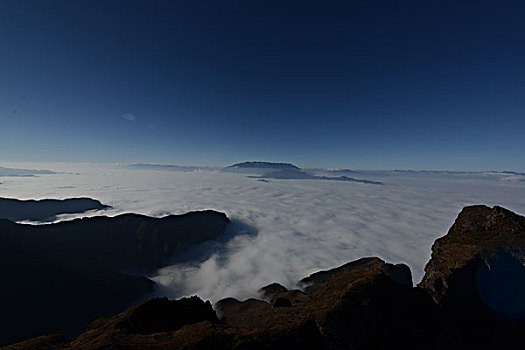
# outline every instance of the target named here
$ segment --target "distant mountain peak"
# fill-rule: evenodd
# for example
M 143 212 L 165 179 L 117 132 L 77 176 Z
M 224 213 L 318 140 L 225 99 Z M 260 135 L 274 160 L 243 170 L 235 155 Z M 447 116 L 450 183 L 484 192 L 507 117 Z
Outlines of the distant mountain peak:
M 261 168 L 282 169 L 291 169 L 300 170 L 300 168 L 290 163 L 275 163 L 271 162 L 255 161 L 247 161 L 249 162 L 244 162 L 235 164 L 228 167 L 229 168 Z

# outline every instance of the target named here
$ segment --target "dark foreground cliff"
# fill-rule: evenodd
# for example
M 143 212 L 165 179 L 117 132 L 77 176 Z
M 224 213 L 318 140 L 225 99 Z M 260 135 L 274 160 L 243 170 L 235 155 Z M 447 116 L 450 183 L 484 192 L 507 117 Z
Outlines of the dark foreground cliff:
M 44 225 L 24 225 L 0 219 L 0 274 L 2 281 L 0 292 L 0 344 L 4 345 L 39 335 L 58 332 L 70 337 L 81 333 L 95 318 L 120 312 L 153 291 L 155 283 L 139 274 L 158 268 L 170 257 L 194 245 L 216 238 L 224 232 L 229 221 L 225 214 L 212 211 L 203 211 L 174 216 L 155 218 L 132 214 L 127 214 L 114 217 L 94 217 Z
M 474 206 L 463 209 L 447 235 L 437 240 L 432 248 L 432 257 L 427 265 L 425 277 L 418 287 L 413 287 L 410 269 L 406 266 L 389 264 L 377 258 L 364 258 L 331 270 L 318 272 L 299 281 L 302 290 L 288 290 L 277 283 L 261 288 L 261 300 L 251 299 L 240 301 L 230 298 L 219 301 L 214 310 L 210 304 L 195 297 L 172 301 L 165 299 L 153 299 L 135 306 L 115 316 L 97 319 L 79 338 L 69 340 L 57 335 L 45 336 L 10 346 L 5 349 L 199 349 L 381 349 L 385 348 L 434 349 L 466 349 L 477 348 L 518 349 L 523 348 L 525 281 L 524 273 L 525 241 L 525 218 L 499 207 Z

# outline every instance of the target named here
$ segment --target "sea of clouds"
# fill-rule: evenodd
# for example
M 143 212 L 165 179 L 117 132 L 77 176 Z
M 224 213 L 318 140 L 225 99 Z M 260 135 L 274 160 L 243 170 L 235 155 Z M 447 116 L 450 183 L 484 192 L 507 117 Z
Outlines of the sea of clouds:
M 194 210 L 213 209 L 226 213 L 234 222 L 225 236 L 215 242 L 208 242 L 182 256 L 174 257 L 171 265 L 157 271 L 150 277 L 160 284 L 158 294 L 175 297 L 197 294 L 213 301 L 230 296 L 242 299 L 257 296 L 259 288 L 273 282 L 278 282 L 288 287 L 294 287 L 297 281 L 315 271 L 332 268 L 361 257 L 376 256 L 393 263 L 404 263 L 410 266 L 416 284 L 422 278 L 433 241 L 446 233 L 463 206 L 475 204 L 499 205 L 525 215 L 525 184 L 523 175 L 498 173 L 468 174 L 382 172 L 365 172 L 355 177 L 384 182 L 380 185 L 333 181 L 305 180 L 272 180 L 262 182 L 243 174 L 207 170 L 190 172 L 151 170 L 136 170 L 120 166 L 84 164 L 24 164 L 27 168 L 52 170 L 60 173 L 30 177 L 0 177 L 0 196 L 24 199 L 61 198 L 84 196 L 98 199 L 114 208 L 103 214 L 110 215 L 132 212 L 156 216 L 179 214 Z M 59 218 L 64 220 L 77 216 L 69 215 Z M 101 215 L 99 211 L 87 215 Z

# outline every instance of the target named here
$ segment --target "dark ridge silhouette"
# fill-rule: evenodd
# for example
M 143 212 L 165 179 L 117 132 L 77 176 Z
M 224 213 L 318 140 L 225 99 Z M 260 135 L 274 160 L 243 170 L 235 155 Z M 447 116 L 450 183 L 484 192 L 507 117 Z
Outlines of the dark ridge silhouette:
M 64 214 L 70 214 L 83 213 L 90 210 L 102 210 L 112 208 L 103 204 L 100 201 L 89 198 L 75 198 L 60 200 L 55 199 L 33 200 L 22 200 L 7 198 L 0 198 L 0 218 L 15 221 L 29 220 L 32 221 L 40 221 L 53 220 L 57 215 Z
M 0 344 L 6 344 L 44 334 L 59 333 L 69 336 L 77 335 L 95 318 L 116 313 L 152 292 L 155 285 L 151 280 L 135 274 L 139 272 L 149 272 L 163 265 L 170 257 L 208 240 L 212 240 L 223 234 L 230 221 L 225 214 L 212 211 L 203 211 L 157 218 L 133 214 L 127 214 L 114 217 L 100 217 L 86 218 L 46 225 L 24 225 L 0 218 L 0 274 L 2 281 L 0 292 Z M 127 274 L 122 271 L 136 271 Z
M 413 287 L 410 269 L 404 264 L 393 265 L 376 258 L 364 258 L 327 271 L 320 271 L 300 280 L 305 290 L 290 290 L 276 283 L 263 287 L 260 292 L 267 301 L 251 299 L 242 302 L 232 298 L 223 299 L 214 305 L 220 322 L 207 304 L 196 297 L 172 302 L 165 299 L 153 299 L 112 317 L 98 319 L 77 339 L 70 341 L 55 335 L 37 338 L 5 348 L 11 350 L 22 350 L 52 346 L 57 350 L 76 349 L 184 349 L 373 349 L 397 348 L 408 349 L 523 349 L 523 331 L 525 324 L 525 218 L 499 207 L 472 206 L 464 208 L 447 235 L 435 241 L 423 281 L 417 287 Z
M 229 168 L 244 168 L 267 169 L 291 169 L 300 170 L 300 168 L 292 164 L 288 163 L 276 163 L 270 162 L 254 161 L 251 161 L 247 162 L 239 163 L 226 167 Z
M 204 321 L 208 321 L 214 323 L 218 323 L 219 321 L 209 301 L 204 302 L 199 298 L 195 296 L 171 301 L 166 298 L 157 298 L 146 301 L 131 309 L 127 316 L 128 323 L 132 332 L 139 334 L 150 334 L 160 332 L 175 331 L 188 324 L 192 324 Z M 172 316 L 177 314 L 177 318 Z

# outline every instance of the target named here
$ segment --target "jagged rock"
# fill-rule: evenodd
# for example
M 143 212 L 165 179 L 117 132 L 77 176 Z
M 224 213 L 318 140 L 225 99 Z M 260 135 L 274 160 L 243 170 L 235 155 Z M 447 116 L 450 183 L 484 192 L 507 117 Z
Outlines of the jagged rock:
M 387 264 L 378 258 L 365 258 L 328 271 L 319 272 L 300 281 L 307 286 L 304 291 L 291 291 L 277 284 L 272 284 L 262 289 L 265 297 L 274 300 L 274 305 L 280 300 L 287 300 L 288 307 L 273 307 L 268 303 L 252 299 L 242 302 L 229 298 L 218 303 L 217 307 L 220 312 L 221 321 L 228 326 L 250 331 L 240 337 L 247 348 L 261 346 L 265 338 L 273 339 L 286 334 L 296 334 L 308 329 L 301 338 L 295 340 L 295 346 L 308 348 L 314 344 L 316 348 L 346 349 L 363 349 L 373 347 L 389 346 L 405 343 L 405 329 L 411 329 L 411 338 L 423 340 L 433 313 L 431 298 L 413 288 L 408 267 Z M 303 296 L 301 302 L 295 302 L 289 296 L 294 294 Z M 275 342 L 272 346 L 279 349 L 286 348 L 286 343 Z
M 320 271 L 302 279 L 299 284 L 304 286 L 307 293 L 312 293 L 321 286 L 338 274 L 342 272 L 368 268 L 372 268 L 379 269 L 395 281 L 407 287 L 412 287 L 413 285 L 410 268 L 403 264 L 399 264 L 395 265 L 387 263 L 376 257 L 369 258 L 364 258 L 357 260 L 327 271 Z
M 95 321 L 86 332 L 69 344 L 64 345 L 63 349 L 101 349 L 116 344 L 123 349 L 281 349 L 299 348 L 306 349 L 360 349 L 405 343 L 406 330 L 410 330 L 411 341 L 417 341 L 426 334 L 421 321 L 431 317 L 425 304 L 430 298 L 426 299 L 413 288 L 394 281 L 387 272 L 391 267 L 377 258 L 358 263 L 311 276 L 309 294 L 300 292 L 304 299 L 303 303 L 292 303 L 288 298 L 286 307 L 275 307 L 264 301 L 251 299 L 241 302 L 231 298 L 224 299 L 216 304 L 221 323 L 217 322 L 209 306 L 195 297 L 173 302 L 163 299 L 156 299 L 143 303 L 116 316 Z M 275 285 L 264 289 L 280 293 L 291 293 L 282 286 Z M 25 349 L 18 343 L 18 349 Z M 285 298 L 277 297 L 277 301 Z
M 429 292 L 440 307 L 450 327 L 445 331 L 450 338 L 448 343 L 469 343 L 476 347 L 487 348 L 499 347 L 504 340 L 506 348 L 520 348 L 522 344 L 521 333 L 525 328 L 525 218 L 500 207 L 472 206 L 463 209 L 445 237 L 436 240 L 432 248 L 432 257 L 425 268 L 425 275 L 418 287 Z
M 473 297 L 476 292 L 478 279 L 476 275 L 479 269 L 485 268 L 490 270 L 490 266 L 496 261 L 503 259 L 515 260 L 520 265 L 525 264 L 525 218 L 498 206 L 491 208 L 484 206 L 470 206 L 462 210 L 447 235 L 435 241 L 432 247 L 432 257 L 425 267 L 425 275 L 419 286 L 429 291 L 437 302 L 443 304 L 453 303 L 462 304 Z M 508 283 L 513 283 L 510 278 Z
M 254 323 L 261 319 L 260 316 L 273 307 L 267 302 L 251 298 L 242 302 L 232 298 L 226 298 L 216 303 L 215 306 L 221 322 L 232 327 L 247 328 L 251 328 Z
M 260 289 L 260 291 L 262 294 L 263 298 L 267 299 L 271 299 L 277 297 L 283 293 L 287 293 L 288 289 L 278 283 L 273 283 Z
M 300 304 L 305 302 L 309 297 L 302 291 L 297 289 L 291 290 L 286 289 L 285 287 L 277 283 L 273 283 L 260 289 L 260 291 L 262 298 L 270 303 L 270 304 L 275 305 L 277 299 L 285 299 L 289 301 L 293 304 Z

